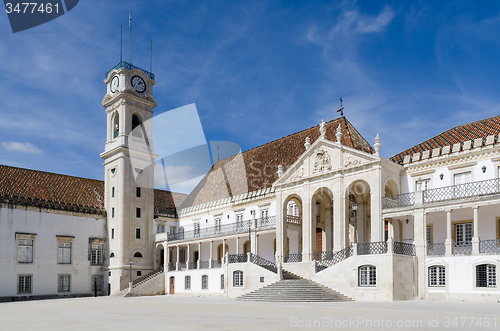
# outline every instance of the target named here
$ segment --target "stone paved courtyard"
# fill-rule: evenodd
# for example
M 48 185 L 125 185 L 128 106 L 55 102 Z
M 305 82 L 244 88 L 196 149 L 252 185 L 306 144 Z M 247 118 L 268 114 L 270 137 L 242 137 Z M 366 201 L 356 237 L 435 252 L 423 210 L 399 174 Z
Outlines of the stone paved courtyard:
M 269 303 L 243 302 L 230 299 L 181 297 L 177 296 L 158 296 L 156 297 L 136 297 L 132 298 L 110 297 L 66 299 L 4 303 L 0 303 L 0 330 L 135 330 L 249 330 L 260 331 L 265 330 L 324 329 L 354 330 L 500 330 L 500 303 L 481 303 L 430 301 L 410 301 L 387 303 L 365 302 L 329 303 Z

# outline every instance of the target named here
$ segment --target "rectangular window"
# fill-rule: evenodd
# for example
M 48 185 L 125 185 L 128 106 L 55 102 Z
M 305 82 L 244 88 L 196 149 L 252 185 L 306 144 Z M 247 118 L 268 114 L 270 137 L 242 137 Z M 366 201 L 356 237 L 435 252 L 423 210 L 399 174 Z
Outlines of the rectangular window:
M 162 225 L 158 225 L 158 233 L 164 233 L 164 226 Z
M 202 289 L 208 289 L 208 275 L 203 275 L 202 278 Z
M 466 245 L 466 244 L 470 245 L 472 242 L 472 223 L 461 223 L 459 224 L 455 224 L 455 242 L 457 243 Z
M 358 286 L 361 287 L 372 287 L 376 286 L 376 267 L 372 265 L 366 265 L 364 266 L 360 266 L 358 269 Z
M 442 287 L 446 286 L 446 274 L 445 267 L 443 266 L 433 266 L 429 267 L 429 287 Z
M 240 229 L 245 227 L 244 224 L 243 218 L 243 214 L 237 214 L 236 216 L 236 220 L 237 228 Z
M 454 185 L 459 185 L 469 183 L 471 182 L 471 172 L 464 172 L 466 173 L 462 173 L 456 174 L 454 176 Z
M 261 225 L 264 225 L 268 223 L 269 219 L 268 220 L 269 214 L 269 210 L 267 209 L 263 210 L 261 210 Z
M 70 292 L 70 275 L 59 275 L 59 281 L 58 288 L 58 292 Z
M 476 287 L 487 287 L 492 288 L 496 287 L 496 266 L 492 264 L 483 264 L 481 265 L 477 265 L 476 268 Z
M 176 233 L 176 227 L 174 226 L 170 226 L 170 234 L 173 235 Z
M 428 246 L 431 246 L 432 244 L 432 228 L 429 224 L 427 227 L 426 225 L 426 239 Z
M 115 187 L 112 187 L 112 197 L 115 197 Z
M 139 198 L 141 197 L 141 189 L 142 188 L 138 187 L 136 189 L 136 197 Z
M 111 239 L 114 239 L 114 228 L 110 229 L 112 230 L 111 233 Z
M 137 271 L 136 275 L 138 276 L 142 276 L 142 271 Z
M 58 263 L 61 264 L 71 264 L 71 246 L 72 246 L 71 242 L 59 242 L 58 245 Z
M 220 284 L 220 288 L 223 290 L 225 288 L 224 279 L 224 274 L 222 274 L 221 277 Z
M 136 228 L 136 239 L 140 239 L 141 237 L 141 230 L 140 228 Z
M 427 191 L 427 190 L 431 189 L 431 180 L 429 179 L 422 179 L 424 180 L 417 181 L 416 184 L 417 190 Z
M 138 207 L 136 209 L 136 217 L 139 218 L 141 217 L 141 209 L 142 208 Z
M 33 263 L 33 240 L 18 240 L 18 262 L 21 263 Z
M 103 244 L 92 244 L 91 247 L 91 264 L 94 265 L 102 265 L 103 263 Z
M 471 182 L 471 172 L 467 172 L 465 173 L 455 174 L 454 177 L 454 182 L 455 186 L 454 189 L 455 197 L 459 198 L 463 197 L 467 197 L 471 195 L 471 189 L 470 185 L 467 184 Z
M 221 218 L 216 218 L 215 221 L 216 232 L 219 233 L 221 230 Z
M 233 272 L 233 286 L 236 287 L 242 287 L 243 285 L 243 271 L 238 270 Z
M 189 276 L 185 276 L 185 289 L 191 289 L 191 277 Z
M 32 283 L 32 276 L 30 275 L 20 275 L 22 276 L 18 276 L 18 293 L 22 294 L 23 293 L 31 293 L 32 291 L 32 287 L 31 289 Z
M 200 223 L 196 222 L 198 223 L 194 223 L 194 235 L 195 237 L 199 237 L 200 235 Z
M 116 209 L 112 208 L 112 218 L 116 217 L 115 216 L 115 210 Z
M 186 251 L 185 249 L 181 249 L 180 252 L 180 263 L 185 263 L 186 261 Z

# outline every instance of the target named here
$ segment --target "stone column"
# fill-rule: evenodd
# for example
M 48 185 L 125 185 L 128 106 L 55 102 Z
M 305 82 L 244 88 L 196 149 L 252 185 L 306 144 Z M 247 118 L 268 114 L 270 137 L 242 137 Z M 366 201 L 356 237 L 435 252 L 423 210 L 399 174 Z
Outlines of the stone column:
M 260 235 L 256 234 L 255 239 L 255 254 L 258 255 L 259 255 L 259 236 Z
M 187 244 L 186 255 L 186 270 L 190 269 L 189 268 L 190 258 L 190 244 Z
M 209 268 L 213 268 L 213 240 L 211 240 L 210 243 L 209 261 Z
M 302 198 L 302 224 L 303 234 L 302 239 L 303 243 L 302 248 L 302 262 L 308 262 L 312 261 L 312 252 L 312 241 L 313 231 L 315 234 L 315 228 L 312 223 L 311 197 L 308 189 L 304 190 L 307 192 Z M 309 182 L 305 182 L 303 186 L 309 186 Z M 286 238 L 284 238 L 284 243 L 286 243 Z
M 223 244 L 223 254 L 221 263 L 223 264 L 229 262 L 226 259 L 226 253 L 227 255 L 226 248 L 226 239 L 223 239 L 222 246 Z
M 472 249 L 472 253 L 475 254 L 479 254 L 480 250 L 480 240 L 479 236 L 478 219 L 478 206 L 474 206 L 473 209 L 473 228 Z
M 276 247 L 275 260 L 280 262 L 283 258 L 284 254 L 284 248 L 286 243 L 287 231 L 287 213 L 283 210 L 286 206 L 284 207 L 283 195 L 281 190 L 277 191 L 276 208 L 276 219 L 277 223 L 276 230 Z M 255 249 L 250 252 L 257 254 Z M 254 246 L 253 237 L 252 239 L 252 246 Z
M 236 255 L 240 254 L 239 253 L 239 236 L 237 236 L 236 239 Z
M 384 222 L 381 216 L 381 205 L 380 186 L 377 179 L 376 184 L 373 180 L 370 194 L 371 206 L 371 242 L 375 242 L 384 241 Z
M 453 253 L 452 233 L 451 209 L 447 210 L 446 211 L 447 219 L 446 228 L 446 232 L 447 236 L 445 241 L 445 245 L 446 249 L 445 254 L 451 256 Z
M 416 251 L 417 265 L 418 270 L 417 275 L 417 293 L 419 299 L 425 299 L 426 295 L 426 274 L 425 270 L 426 242 L 425 238 L 426 218 L 426 212 L 422 209 L 414 211 L 414 243 Z
M 176 247 L 176 269 L 177 271 L 181 268 L 179 268 L 180 260 L 180 252 L 178 244 Z
M 164 268 L 164 272 L 167 272 L 169 268 L 170 254 L 170 248 L 168 246 L 164 246 L 164 259 L 163 264 Z

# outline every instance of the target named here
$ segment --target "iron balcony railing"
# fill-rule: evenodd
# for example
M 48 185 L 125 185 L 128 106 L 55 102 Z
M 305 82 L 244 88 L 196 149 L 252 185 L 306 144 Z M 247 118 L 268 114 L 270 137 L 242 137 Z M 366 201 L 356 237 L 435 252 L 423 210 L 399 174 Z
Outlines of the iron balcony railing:
M 467 198 L 488 196 L 491 195 L 496 195 L 500 194 L 500 178 L 473 182 L 439 188 L 431 189 L 424 191 L 424 203 L 428 203 Z
M 339 251 L 335 252 L 329 252 L 331 251 L 323 252 L 318 252 L 314 254 L 316 270 L 316 272 L 319 272 L 352 256 L 353 252 L 353 246 L 351 245 Z
M 276 227 L 276 216 L 269 216 L 271 217 L 267 217 L 261 218 L 256 220 L 256 226 L 257 230 L 272 228 Z
M 415 246 L 412 244 L 405 243 L 399 242 L 393 242 L 393 253 L 396 254 L 411 256 L 415 256 Z
M 285 255 L 284 259 L 284 263 L 295 263 L 302 262 L 302 254 L 300 253 L 296 254 L 291 254 Z
M 114 69 L 124 68 L 130 70 L 137 69 L 143 71 L 150 79 L 155 80 L 155 76 L 154 74 L 129 63 L 125 61 L 121 61 L 121 62 L 108 71 L 107 71 L 105 75 L 105 79 L 107 78 L 110 71 Z
M 186 263 L 184 263 L 180 262 L 179 265 L 179 270 L 186 270 Z
M 228 224 L 220 225 L 210 227 L 195 229 L 197 230 L 183 231 L 173 234 L 169 234 L 168 239 L 170 241 L 188 240 L 191 239 L 204 238 L 218 236 L 236 233 L 243 233 L 248 231 L 250 224 L 249 220 L 242 222 L 237 222 Z
M 483 253 L 500 253 L 500 240 L 496 239 L 498 240 L 482 240 L 480 243 L 480 252 Z
M 260 266 L 274 273 L 277 273 L 277 267 L 275 263 L 271 261 L 265 259 L 259 256 L 252 253 L 250 253 L 250 262 L 251 262 Z
M 471 254 L 472 252 L 472 242 L 470 241 L 464 241 L 460 242 L 454 242 L 453 245 L 453 254 Z
M 175 264 L 173 263 L 169 263 L 168 266 L 168 271 L 174 271 L 175 269 Z
M 414 204 L 414 192 L 410 192 L 412 193 L 406 193 L 382 198 L 382 207 L 385 208 L 393 208 L 398 207 L 409 206 Z
M 213 260 L 212 263 L 212 268 L 221 268 L 222 265 L 222 261 L 220 260 Z
M 243 263 L 247 262 L 247 254 L 245 253 L 241 253 L 243 254 L 231 254 L 227 257 L 229 257 L 229 262 L 230 264 L 235 263 Z
M 209 262 L 210 261 L 200 261 L 200 269 L 208 269 L 210 265 Z
M 446 247 L 444 243 L 436 243 L 432 244 L 429 244 L 427 250 L 428 248 L 428 250 L 427 254 L 431 256 L 436 256 L 445 255 L 446 253 Z
M 198 267 L 198 263 L 196 262 L 189 262 L 188 269 L 197 269 Z
M 360 255 L 383 254 L 387 254 L 387 248 L 388 246 L 386 241 L 379 241 L 381 242 L 362 243 L 358 243 L 357 246 L 357 254 Z

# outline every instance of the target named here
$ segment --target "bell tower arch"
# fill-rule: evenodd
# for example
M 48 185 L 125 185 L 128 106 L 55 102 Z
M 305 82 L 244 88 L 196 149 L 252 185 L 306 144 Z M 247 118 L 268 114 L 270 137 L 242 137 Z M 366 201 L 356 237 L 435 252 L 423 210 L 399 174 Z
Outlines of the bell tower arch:
M 153 96 L 154 75 L 126 62 L 121 62 L 107 73 L 104 82 L 108 88 L 101 104 L 106 108 L 107 122 L 107 138 L 104 151 L 100 156 L 104 159 L 105 177 L 105 206 L 107 213 L 107 219 L 109 250 L 115 255 L 109 259 L 109 280 L 112 294 L 127 288 L 130 280 L 138 279 L 138 273 L 144 275 L 152 271 L 154 267 L 154 254 L 153 250 L 154 236 L 153 230 L 154 208 L 154 160 L 159 156 L 154 153 L 152 138 L 152 122 L 153 110 L 157 104 Z

